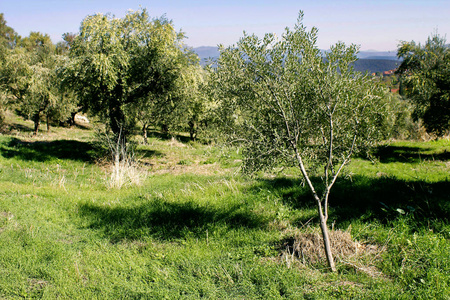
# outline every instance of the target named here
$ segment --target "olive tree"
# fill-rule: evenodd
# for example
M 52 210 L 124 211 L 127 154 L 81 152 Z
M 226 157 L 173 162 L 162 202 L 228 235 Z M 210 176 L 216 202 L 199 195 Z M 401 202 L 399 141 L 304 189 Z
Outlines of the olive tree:
M 8 26 L 3 14 L 4 13 L 0 13 L 0 129 L 2 125 L 4 118 L 4 111 L 9 101 L 10 96 L 7 90 L 9 78 L 5 66 L 7 64 L 8 58 L 13 52 L 13 50 L 20 39 L 20 37 L 14 30 L 14 29 Z
M 118 18 L 108 15 L 98 14 L 86 17 L 81 24 L 79 35 L 75 37 L 70 47 L 70 63 L 64 71 L 65 82 L 69 84 L 76 91 L 84 109 L 106 120 L 109 127 L 114 133 L 125 137 L 128 133 L 139 112 L 146 102 L 159 97 L 164 97 L 173 87 L 179 72 L 179 61 L 183 54 L 181 43 L 184 34 L 175 31 L 172 23 L 163 17 L 156 19 L 150 19 L 146 9 L 135 12 L 130 12 L 123 18 Z
M 162 129 L 163 133 L 168 133 L 175 130 L 184 131 L 189 127 L 191 135 L 191 139 L 195 139 L 195 135 L 197 123 L 196 120 L 201 118 L 202 109 L 201 109 L 204 98 L 200 90 L 204 80 L 205 73 L 199 63 L 198 56 L 190 49 L 185 46 L 182 50 L 183 54 L 178 60 L 178 74 L 171 87 L 163 94 L 156 94 L 150 93 L 146 101 L 143 101 L 138 110 L 138 119 L 142 124 L 142 130 L 145 144 L 147 137 L 147 130 L 150 125 L 158 126 Z
M 37 32 L 31 32 L 29 36 L 21 40 L 14 49 L 9 50 L 7 55 L 3 58 L 3 62 L 0 71 L 0 82 L 3 86 L 4 90 L 3 98 L 8 99 L 8 105 L 15 108 L 16 112 L 24 118 L 33 120 L 34 124 L 34 135 L 38 132 L 42 115 L 45 114 L 47 118 L 47 129 L 51 119 L 58 119 L 57 122 L 68 116 L 70 108 L 73 107 L 73 97 L 68 97 L 60 90 L 60 80 L 57 75 L 57 69 L 61 67 L 64 63 L 64 57 L 55 54 L 55 48 L 48 35 Z
M 56 80 L 53 66 L 45 65 L 47 64 L 39 62 L 26 65 L 27 79 L 26 93 L 19 100 L 17 104 L 17 111 L 19 114 L 27 119 L 33 120 L 34 124 L 34 136 L 38 133 L 41 118 L 41 114 L 48 110 L 58 102 L 58 92 L 57 85 L 55 85 L 55 80 Z M 47 118 L 47 126 L 49 123 L 49 118 Z
M 182 69 L 179 77 L 176 83 L 176 87 L 170 95 L 171 99 L 170 105 L 164 105 L 171 110 L 160 107 L 153 110 L 156 115 L 159 115 L 159 121 L 163 124 L 170 124 L 170 129 L 174 129 L 183 131 L 185 130 L 189 132 L 191 140 L 196 140 L 200 125 L 206 122 L 209 103 L 208 98 L 202 89 L 206 85 L 207 79 L 207 74 L 199 64 L 191 64 L 186 66 Z
M 192 66 L 191 68 L 187 68 L 186 72 L 182 75 L 184 89 L 182 89 L 184 98 L 184 107 L 185 115 L 191 140 L 196 140 L 201 126 L 206 127 L 211 109 L 214 104 L 207 96 L 205 90 L 208 83 L 208 73 L 199 66 Z
M 327 223 L 330 192 L 352 155 L 368 148 L 381 136 L 376 124 L 383 122 L 384 98 L 383 91 L 375 85 L 369 76 L 353 71 L 352 64 L 356 59 L 358 47 L 354 45 L 349 46 L 339 43 L 331 47 L 331 51 L 323 56 L 316 44 L 318 30 L 314 27 L 308 32 L 302 23 L 303 13 L 300 12 L 298 21 L 293 30 L 287 28 L 281 38 L 277 38 L 275 34 L 267 34 L 261 39 L 254 35 L 245 34 L 236 45 L 227 48 L 221 47 L 217 66 L 211 73 L 214 96 L 219 102 L 219 111 L 223 127 L 229 138 L 241 144 L 245 158 L 243 169 L 249 171 L 264 169 L 275 165 L 284 164 L 298 167 L 317 205 L 319 219 L 327 260 L 331 270 L 336 271 L 331 249 Z
M 5 19 L 4 18 L 4 14 L 0 12 L 0 50 L 2 46 L 8 49 L 13 49 L 21 39 L 19 35 L 15 32 L 15 30 L 7 25 L 5 24 L 7 23 Z
M 413 41 L 409 42 L 402 42 L 399 47 L 397 56 L 403 60 L 397 72 L 401 76 L 402 94 L 411 99 L 414 106 L 414 118 L 422 120 L 427 132 L 439 135 L 444 135 L 450 128 L 450 49 L 445 39 L 436 33 L 428 38 L 424 45 L 418 44 Z

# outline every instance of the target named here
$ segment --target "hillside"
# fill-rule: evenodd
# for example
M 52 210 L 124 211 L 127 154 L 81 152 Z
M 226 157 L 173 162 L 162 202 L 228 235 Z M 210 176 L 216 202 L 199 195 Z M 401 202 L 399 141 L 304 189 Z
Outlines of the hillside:
M 356 71 L 373 73 L 376 72 L 381 72 L 394 69 L 398 67 L 399 65 L 399 61 L 392 60 L 388 59 L 359 59 L 359 60 L 355 62 L 354 66 Z
M 443 299 L 450 294 L 450 194 L 450 145 L 448 139 L 428 142 L 391 142 L 374 150 L 374 160 L 355 157 L 333 189 L 330 214 L 331 234 L 338 271 L 334 275 L 327 272 L 320 241 L 317 211 L 310 193 L 295 170 L 288 168 L 276 169 L 275 174 L 265 173 L 243 177 L 239 171 L 243 153 L 239 149 L 194 142 L 185 142 L 187 134 L 171 138 L 155 131 L 150 134 L 148 144 L 136 144 L 136 163 L 121 178 L 130 178 L 121 189 L 111 184 L 118 174 L 107 159 L 100 161 L 95 129 L 82 126 L 68 128 L 56 127 L 32 137 L 33 123 L 7 113 L 5 129 L 0 136 L 0 299 Z
M 219 51 L 217 47 L 202 46 L 202 47 L 193 48 L 194 52 L 198 55 L 200 59 L 204 60 L 205 59 L 211 58 L 215 58 L 219 57 Z
M 370 51 L 360 51 L 358 54 L 358 58 L 363 59 L 382 59 L 393 60 L 397 60 L 397 55 L 396 51 L 374 51 L 368 50 Z

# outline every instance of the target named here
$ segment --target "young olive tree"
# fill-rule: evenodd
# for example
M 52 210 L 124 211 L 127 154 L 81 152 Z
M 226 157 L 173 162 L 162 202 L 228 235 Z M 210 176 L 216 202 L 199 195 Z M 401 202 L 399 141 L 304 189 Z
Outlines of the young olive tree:
M 327 224 L 330 192 L 345 165 L 349 162 L 352 155 L 369 147 L 380 137 L 381 133 L 376 126 L 384 121 L 384 92 L 374 84 L 370 77 L 354 71 L 351 66 L 356 59 L 357 47 L 353 45 L 348 47 L 341 43 L 331 47 L 331 51 L 323 56 L 316 44 L 318 31 L 314 27 L 308 32 L 302 23 L 303 13 L 300 12 L 298 21 L 293 30 L 287 28 L 279 40 L 274 34 L 266 34 L 262 40 L 254 35 L 244 35 L 235 46 L 220 49 L 220 56 L 211 74 L 214 96 L 220 103 L 219 111 L 223 126 L 230 139 L 241 142 L 245 158 L 243 169 L 249 171 L 264 169 L 275 165 L 284 164 L 297 166 L 311 192 L 317 206 L 324 247 L 329 267 L 332 271 L 336 270 L 331 248 Z

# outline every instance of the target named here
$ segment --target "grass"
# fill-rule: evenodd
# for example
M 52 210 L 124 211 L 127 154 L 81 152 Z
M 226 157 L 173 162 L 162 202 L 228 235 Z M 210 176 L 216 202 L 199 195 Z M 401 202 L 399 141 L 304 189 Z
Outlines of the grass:
M 224 149 L 153 134 L 148 145 L 140 145 L 135 153 L 141 165 L 149 174 L 140 185 L 116 189 L 109 187 L 110 170 L 97 160 L 96 150 L 91 142 L 94 132 L 80 128 L 68 129 L 52 128 L 50 132 L 33 139 L 27 130 L 17 130 L 0 136 L 0 298 L 89 299 L 121 298 L 142 299 L 279 299 L 283 298 L 294 299 L 448 299 L 450 292 L 449 160 L 448 153 L 450 145 L 447 139 L 428 143 L 398 142 L 380 147 L 374 156 L 377 162 L 355 158 L 332 192 L 330 220 L 334 227 L 346 231 L 365 251 L 359 256 L 348 256 L 338 260 L 338 274 L 331 274 L 324 270 L 325 262 L 304 263 L 294 255 L 284 256 L 287 245 L 303 234 L 307 236 L 317 231 L 316 210 L 308 192 L 296 177 L 288 176 L 246 178 L 239 174 L 240 153 L 235 149 Z M 21 121 L 21 128 L 31 128 L 32 124 Z M 15 119 L 10 120 L 13 128 L 19 128 Z

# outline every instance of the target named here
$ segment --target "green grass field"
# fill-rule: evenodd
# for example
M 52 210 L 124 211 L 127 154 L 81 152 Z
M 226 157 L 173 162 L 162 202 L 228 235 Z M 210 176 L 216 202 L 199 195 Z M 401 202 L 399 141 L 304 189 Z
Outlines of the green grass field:
M 324 258 L 310 259 L 311 253 L 294 251 L 295 243 L 313 236 L 318 232 L 315 206 L 306 188 L 301 187 L 301 180 L 292 169 L 273 177 L 266 174 L 251 178 L 239 174 L 240 152 L 236 149 L 228 149 L 163 137 L 155 133 L 146 146 L 140 145 L 136 151 L 144 178 L 142 184 L 116 189 L 107 187 L 111 169 L 99 160 L 93 140 L 94 131 L 86 128 L 52 128 L 50 132 L 31 137 L 31 124 L 10 117 L 9 131 L 0 136 L 0 298 L 5 299 L 181 299 L 438 299 L 450 299 L 450 141 L 445 139 L 427 142 L 395 142 L 381 146 L 375 152 L 373 161 L 355 157 L 332 192 L 330 224 L 336 231 L 352 239 L 345 244 L 336 242 L 334 247 L 345 252 L 337 256 L 338 273 L 327 273 Z

